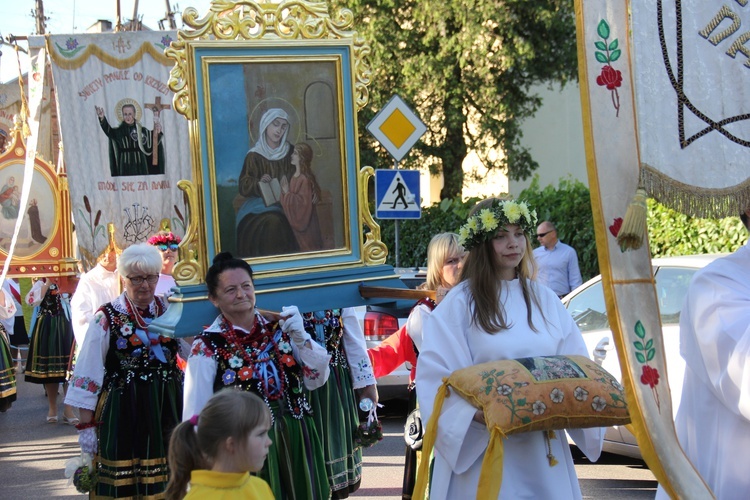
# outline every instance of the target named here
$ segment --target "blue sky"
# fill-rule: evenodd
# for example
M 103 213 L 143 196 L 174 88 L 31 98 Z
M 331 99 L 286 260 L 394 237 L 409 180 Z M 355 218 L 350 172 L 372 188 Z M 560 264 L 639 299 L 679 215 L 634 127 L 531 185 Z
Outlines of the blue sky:
M 116 17 L 116 0 L 43 0 L 45 16 L 49 18 L 47 22 L 47 32 L 55 34 L 81 33 L 101 18 L 114 22 Z M 2 0 L 0 19 L 0 32 L 4 40 L 10 33 L 17 36 L 33 34 L 35 30 L 35 22 L 30 13 L 35 7 L 35 0 Z M 165 16 L 166 2 L 161 0 L 140 0 L 138 14 L 142 16 L 143 24 L 152 29 L 158 29 L 158 21 Z M 0 82 L 5 82 L 16 77 L 18 73 L 15 52 L 9 45 L 2 45 L 0 49 L 3 53 L 0 57 Z M 195 7 L 202 17 L 208 10 L 211 0 L 170 0 L 173 10 L 178 3 L 180 11 L 190 7 Z M 120 0 L 122 20 L 126 20 L 132 17 L 135 0 Z M 26 70 L 28 63 L 25 55 L 21 54 L 22 69 Z M 177 24 L 178 29 L 182 27 L 181 17 L 178 15 Z M 25 42 L 22 47 L 26 48 Z

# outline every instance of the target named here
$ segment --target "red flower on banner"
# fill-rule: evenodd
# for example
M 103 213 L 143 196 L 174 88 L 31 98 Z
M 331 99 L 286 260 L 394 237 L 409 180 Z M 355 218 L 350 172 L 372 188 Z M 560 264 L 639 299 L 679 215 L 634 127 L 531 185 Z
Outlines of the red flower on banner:
M 620 107 L 618 89 L 622 84 L 622 72 L 613 68 L 612 63 L 619 59 L 621 52 L 618 39 L 609 40 L 611 32 L 608 23 L 602 19 L 597 26 L 597 33 L 602 40 L 594 42 L 596 49 L 594 56 L 598 62 L 604 64 L 601 73 L 596 79 L 597 84 L 607 88 L 610 92 L 613 106 L 616 110 L 616 116 L 619 116 L 619 109 Z
M 619 217 L 614 219 L 613 224 L 609 226 L 610 233 L 615 237 L 617 237 L 621 228 L 623 222 L 622 218 Z
M 620 70 L 616 70 L 609 65 L 605 65 L 602 69 L 601 73 L 596 79 L 597 84 L 601 86 L 605 86 L 609 90 L 614 90 L 622 85 L 622 74 Z
M 634 333 L 638 339 L 632 342 L 635 352 L 635 356 L 637 361 L 642 364 L 642 374 L 640 378 L 641 383 L 650 387 L 659 411 L 660 411 L 660 400 L 658 392 L 656 388 L 660 376 L 659 371 L 646 363 L 653 360 L 656 354 L 656 348 L 654 345 L 654 339 L 647 338 L 645 327 L 639 319 L 634 326 Z
M 647 365 L 642 366 L 642 374 L 640 378 L 642 384 L 649 385 L 652 389 L 658 384 L 660 375 L 659 376 L 658 370 Z

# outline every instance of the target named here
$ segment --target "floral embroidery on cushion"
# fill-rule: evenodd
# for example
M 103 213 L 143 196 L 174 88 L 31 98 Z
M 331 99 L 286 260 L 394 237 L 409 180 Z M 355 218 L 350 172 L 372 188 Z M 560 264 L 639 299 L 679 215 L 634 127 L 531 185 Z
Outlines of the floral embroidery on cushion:
M 116 342 L 116 347 L 121 350 L 127 348 L 127 344 L 128 344 L 127 340 L 124 338 L 118 338 Z
M 564 397 L 564 392 L 558 388 L 554 388 L 551 392 L 550 395 L 550 399 L 555 403 L 560 403 L 563 401 Z
M 588 391 L 587 391 L 580 386 L 575 388 L 574 393 L 574 397 L 579 401 L 586 401 L 588 398 Z
M 600 396 L 595 396 L 592 401 L 591 405 L 594 410 L 598 412 L 602 411 L 606 408 L 607 404 L 605 400 L 605 399 Z

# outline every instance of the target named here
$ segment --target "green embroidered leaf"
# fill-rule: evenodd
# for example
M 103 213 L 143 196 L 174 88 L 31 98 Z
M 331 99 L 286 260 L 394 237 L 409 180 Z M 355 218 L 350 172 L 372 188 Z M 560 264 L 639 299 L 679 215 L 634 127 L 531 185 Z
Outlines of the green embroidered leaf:
M 653 359 L 655 355 L 655 349 L 650 349 L 647 354 L 647 360 L 649 361 Z
M 645 348 L 646 349 L 651 349 L 653 346 L 653 339 L 651 339 L 646 343 Z
M 523 424 L 527 424 L 531 422 L 531 418 L 527 416 L 523 417 L 522 416 L 521 420 Z
M 595 53 L 595 57 L 598 62 L 603 63 L 605 64 L 609 62 L 607 57 L 604 53 L 596 51 Z
M 646 334 L 646 332 L 645 328 L 640 320 L 638 320 L 635 325 L 634 330 L 636 336 L 642 339 L 644 339 Z
M 517 405 L 520 406 L 525 406 L 526 404 L 526 399 L 524 398 L 517 400 Z
M 611 52 L 610 57 L 610 61 L 613 62 L 619 59 L 619 58 L 621 54 L 621 50 L 618 49 Z
M 595 43 L 595 47 L 600 50 L 606 51 L 607 49 L 607 47 L 605 43 L 600 41 L 596 41 Z
M 605 20 L 602 19 L 598 25 L 597 28 L 597 32 L 600 37 L 606 39 L 610 36 L 610 28 L 608 24 Z
M 644 363 L 646 362 L 646 358 L 645 357 L 642 353 L 638 352 L 635 353 L 636 358 L 640 363 Z
M 610 44 L 608 48 L 610 49 L 608 50 L 613 50 L 617 49 L 618 45 L 618 39 L 614 39 Z
M 633 342 L 634 347 L 639 350 L 645 350 L 644 345 L 643 343 L 639 341 L 634 341 L 636 342 Z
M 487 378 L 486 383 L 489 385 L 494 383 L 494 379 L 490 377 L 491 378 Z
M 489 386 L 485 388 L 485 395 L 489 395 L 492 391 L 492 387 L 490 386 Z

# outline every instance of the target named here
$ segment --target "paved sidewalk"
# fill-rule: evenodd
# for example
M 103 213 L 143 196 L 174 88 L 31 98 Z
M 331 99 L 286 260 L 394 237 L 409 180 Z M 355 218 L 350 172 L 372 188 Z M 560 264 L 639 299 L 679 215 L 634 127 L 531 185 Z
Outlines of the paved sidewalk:
M 0 489 L 0 498 L 7 499 L 31 500 L 55 498 L 74 499 L 85 498 L 69 485 L 63 474 L 65 461 L 78 454 L 77 432 L 74 427 L 62 423 L 62 393 L 59 397 L 58 407 L 60 423 L 54 424 L 46 424 L 47 406 L 43 385 L 27 383 L 23 381 L 23 375 L 18 375 L 18 397 L 11 409 L 4 413 L 0 413 L 0 475 L 2 482 Z

